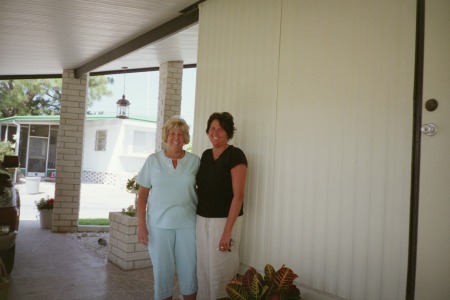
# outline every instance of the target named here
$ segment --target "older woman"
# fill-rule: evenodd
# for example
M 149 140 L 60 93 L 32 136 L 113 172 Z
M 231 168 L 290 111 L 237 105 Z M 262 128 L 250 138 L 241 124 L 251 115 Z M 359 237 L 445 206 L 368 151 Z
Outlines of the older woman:
M 147 245 L 153 265 L 155 299 L 171 299 L 174 285 L 174 276 L 177 272 L 179 290 L 185 299 L 196 299 L 197 286 L 196 269 L 196 241 L 195 230 L 197 199 L 196 192 L 196 175 L 199 165 L 199 157 L 183 150 L 183 145 L 190 143 L 189 128 L 185 121 L 177 117 L 173 117 L 166 122 L 162 129 L 162 139 L 165 146 L 164 150 L 150 155 L 135 180 L 140 186 L 138 194 L 138 238 L 140 243 Z
M 213 113 L 208 119 L 206 132 L 212 145 L 212 149 L 206 149 L 202 155 L 200 166 L 197 175 L 198 196 L 199 200 L 197 210 L 197 272 L 199 285 L 198 294 L 198 299 L 217 299 L 227 296 L 225 285 L 238 273 L 239 265 L 239 254 L 238 249 L 239 245 L 243 210 L 243 203 L 247 166 L 246 157 L 242 150 L 229 144 L 229 140 L 233 138 L 235 129 L 232 115 L 226 111 L 222 113 Z

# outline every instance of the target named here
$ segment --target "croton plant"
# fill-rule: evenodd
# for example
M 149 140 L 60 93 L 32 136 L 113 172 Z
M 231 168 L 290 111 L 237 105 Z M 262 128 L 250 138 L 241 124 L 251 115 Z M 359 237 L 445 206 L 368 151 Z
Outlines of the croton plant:
M 293 282 L 298 276 L 289 268 L 284 265 L 276 272 L 272 265 L 267 264 L 264 269 L 264 276 L 260 274 L 252 267 L 249 268 L 243 276 L 239 274 L 235 277 L 227 284 L 226 288 L 229 298 L 222 298 L 225 299 L 254 300 L 267 299 L 274 300 L 278 299 L 283 300 L 294 300 L 301 299 L 300 291 Z

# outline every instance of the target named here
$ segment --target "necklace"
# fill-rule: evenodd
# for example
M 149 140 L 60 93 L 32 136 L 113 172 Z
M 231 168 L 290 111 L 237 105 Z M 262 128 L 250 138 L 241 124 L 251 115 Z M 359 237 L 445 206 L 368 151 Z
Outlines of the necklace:
M 165 156 L 173 160 L 177 160 L 183 158 L 185 154 L 185 151 L 184 150 L 179 153 L 176 155 L 172 154 L 172 155 L 167 152 L 169 151 L 165 150 Z

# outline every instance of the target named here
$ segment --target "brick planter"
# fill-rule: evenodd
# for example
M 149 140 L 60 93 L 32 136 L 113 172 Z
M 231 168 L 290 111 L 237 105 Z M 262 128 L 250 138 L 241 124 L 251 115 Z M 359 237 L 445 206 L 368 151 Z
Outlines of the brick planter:
M 137 234 L 138 217 L 131 217 L 120 212 L 109 212 L 109 218 L 110 220 L 108 261 L 124 270 L 131 270 L 150 267 L 152 266 L 147 247 L 138 243 Z

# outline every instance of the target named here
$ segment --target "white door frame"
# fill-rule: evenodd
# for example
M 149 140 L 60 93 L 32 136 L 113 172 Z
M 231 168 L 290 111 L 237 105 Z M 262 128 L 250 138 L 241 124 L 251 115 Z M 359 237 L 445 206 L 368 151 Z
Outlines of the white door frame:
M 440 229 L 444 228 L 449 224 L 443 215 L 448 208 L 448 202 L 440 196 L 434 196 L 430 191 L 442 186 L 444 177 L 448 177 L 444 171 L 448 170 L 448 165 L 436 171 L 435 178 L 430 178 L 430 168 L 438 163 L 448 162 L 448 156 L 437 156 L 430 161 L 430 157 L 434 152 L 430 151 L 430 141 L 436 149 L 441 149 L 447 140 L 441 140 L 446 136 L 434 137 L 427 137 L 422 134 L 421 129 L 423 122 L 429 120 L 431 109 L 423 110 L 425 85 L 428 99 L 431 91 L 434 95 L 448 97 L 447 87 L 441 82 L 447 78 L 433 78 L 433 80 L 439 80 L 430 85 L 429 73 L 433 73 L 433 68 L 436 68 L 436 61 L 427 60 L 431 57 L 436 56 L 436 49 L 445 52 L 448 47 L 449 40 L 442 40 L 443 32 L 429 32 L 430 28 L 442 27 L 441 21 L 447 20 L 448 15 L 433 15 L 439 10 L 449 12 L 443 3 L 428 1 L 429 7 L 425 6 L 427 0 L 417 0 L 416 33 L 416 46 L 414 84 L 412 165 L 411 182 L 409 253 L 407 278 L 406 299 L 424 299 L 424 295 L 433 299 L 439 299 L 450 290 L 444 281 L 448 279 L 449 270 L 448 265 L 448 257 L 443 250 L 447 248 L 449 241 Z M 438 222 L 432 224 L 440 224 L 443 228 L 434 228 L 429 222 L 431 218 L 436 218 Z M 440 110 L 438 114 L 432 116 L 442 123 L 442 117 L 445 111 Z M 429 248 L 438 240 L 443 242 L 441 248 Z M 436 275 L 430 272 L 430 268 L 437 268 Z M 424 78 L 424 68 L 427 68 L 428 77 Z M 443 62 L 447 62 L 446 56 L 439 56 Z M 441 99 L 442 104 L 448 103 L 448 99 Z M 426 139 L 440 138 L 436 140 L 422 140 Z M 439 209 L 443 214 L 436 214 Z M 433 18 L 425 20 L 425 16 Z M 424 111 L 426 119 L 422 119 Z M 425 163 L 421 170 L 421 162 Z M 427 271 L 423 271 L 427 268 L 423 266 L 429 266 Z M 432 45 L 437 47 L 427 48 Z M 424 143 L 427 148 L 422 148 Z M 430 50 L 427 53 L 425 47 Z M 449 123 L 443 123 L 444 127 Z

